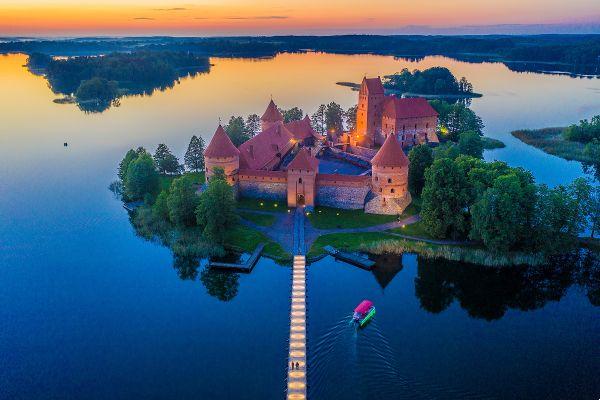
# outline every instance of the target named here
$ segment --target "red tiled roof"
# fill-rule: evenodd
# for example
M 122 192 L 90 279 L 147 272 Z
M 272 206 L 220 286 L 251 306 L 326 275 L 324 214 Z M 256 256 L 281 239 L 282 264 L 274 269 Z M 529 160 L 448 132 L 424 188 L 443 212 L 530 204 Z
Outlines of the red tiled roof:
M 303 140 L 312 137 L 318 136 L 316 132 L 312 128 L 308 114 L 304 119 L 297 121 L 292 121 L 283 125 L 293 134 L 295 139 L 299 140 Z
M 268 122 L 272 122 L 283 121 L 283 117 L 281 113 L 273 101 L 274 100 L 271 100 L 268 105 L 268 106 L 266 110 L 261 118 L 262 121 Z
M 292 133 L 281 124 L 277 124 L 258 134 L 239 146 L 240 156 L 240 167 L 242 168 L 258 170 L 263 169 L 279 154 L 282 156 L 288 153 L 294 145 L 294 139 Z
M 288 164 L 287 168 L 288 170 L 292 169 L 297 170 L 318 170 L 319 161 L 314 157 L 304 148 L 302 148 L 291 162 Z
M 229 137 L 221 125 L 219 125 L 216 131 L 204 153 L 205 157 L 214 158 L 227 157 L 238 156 L 240 152 L 234 145 Z
M 383 94 L 384 90 L 380 77 L 374 78 L 368 78 L 364 77 L 363 80 L 361 87 L 361 91 L 362 93 L 362 89 L 366 87 L 368 93 L 371 94 Z
M 387 96 L 383 108 L 383 116 L 395 119 L 430 117 L 437 117 L 438 114 L 425 98 L 400 98 L 393 96 Z
M 372 177 L 365 175 L 355 175 L 333 174 L 317 174 L 317 182 L 321 181 L 322 182 L 335 182 L 333 181 L 342 182 L 347 182 L 364 183 L 370 181 Z
M 408 167 L 409 161 L 402 148 L 395 135 L 389 135 L 380 149 L 371 161 L 373 166 L 384 167 Z

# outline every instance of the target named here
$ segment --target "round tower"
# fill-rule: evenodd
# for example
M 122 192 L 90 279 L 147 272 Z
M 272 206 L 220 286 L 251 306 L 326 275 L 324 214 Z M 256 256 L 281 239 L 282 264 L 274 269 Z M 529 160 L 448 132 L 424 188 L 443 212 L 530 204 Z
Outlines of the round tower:
M 221 168 L 224 172 L 228 183 L 232 185 L 236 185 L 240 161 L 239 158 L 240 153 L 231 140 L 221 125 L 219 125 L 214 135 L 204 153 L 205 159 L 206 180 L 209 181 L 214 174 L 215 168 Z
M 381 148 L 372 160 L 372 191 L 375 196 L 373 200 L 375 203 L 371 205 L 371 210 L 366 210 L 370 212 L 385 214 L 401 214 L 411 201 L 411 197 L 408 188 L 408 179 L 409 161 L 407 157 L 404 153 L 395 135 L 389 135 Z

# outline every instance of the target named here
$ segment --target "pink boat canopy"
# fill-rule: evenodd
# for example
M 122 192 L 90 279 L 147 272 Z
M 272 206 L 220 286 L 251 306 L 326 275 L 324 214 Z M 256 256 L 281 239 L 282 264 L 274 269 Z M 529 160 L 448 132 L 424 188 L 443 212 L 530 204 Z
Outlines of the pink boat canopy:
M 354 312 L 357 313 L 363 314 L 368 312 L 369 310 L 373 305 L 374 304 L 370 301 L 368 300 L 364 300 L 355 308 Z

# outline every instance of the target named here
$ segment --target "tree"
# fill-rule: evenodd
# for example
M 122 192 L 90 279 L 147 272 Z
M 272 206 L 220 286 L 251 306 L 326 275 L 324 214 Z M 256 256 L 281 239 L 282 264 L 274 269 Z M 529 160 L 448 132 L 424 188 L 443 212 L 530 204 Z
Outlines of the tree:
M 595 164 L 600 164 L 600 139 L 592 139 L 592 141 L 591 141 L 585 145 L 584 150 L 584 155 L 590 159 L 591 160 L 595 160 Z
M 348 131 L 350 132 L 354 132 L 356 128 L 356 121 L 358 105 L 354 105 L 347 110 L 344 115 L 345 123 Z
M 261 124 L 260 117 L 256 114 L 251 114 L 247 117 L 245 125 L 246 129 L 246 134 L 250 137 L 254 137 L 256 134 L 260 132 L 261 128 Z
M 596 186 L 592 192 L 590 200 L 590 211 L 591 233 L 591 237 L 593 238 L 595 234 L 600 228 L 600 186 Z
M 528 209 L 532 209 L 534 198 L 531 194 L 534 188 L 523 187 L 521 180 L 515 173 L 498 177 L 495 181 L 493 187 L 486 190 L 483 195 L 473 206 L 471 211 L 472 219 L 472 228 L 470 234 L 470 238 L 483 241 L 484 245 L 489 249 L 496 252 L 507 252 L 523 242 L 525 230 L 523 228 L 528 225 Z
M 169 221 L 170 217 L 169 216 L 168 200 L 169 192 L 168 190 L 162 190 L 158 196 L 155 202 L 152 207 L 152 215 L 154 219 L 158 220 Z
M 298 121 L 302 119 L 304 114 L 302 110 L 297 107 L 292 108 L 288 110 L 283 109 L 279 109 L 283 116 L 285 124 L 286 123 L 288 123 L 292 121 Z
M 325 120 L 326 128 L 327 132 L 336 135 L 340 135 L 343 131 L 343 125 L 344 111 L 338 103 L 332 102 L 327 105 L 325 112 Z
M 433 162 L 433 151 L 428 145 L 422 144 L 412 148 L 408 156 L 410 163 L 408 178 L 409 191 L 416 196 L 420 195 L 425 183 L 425 171 Z
M 467 223 L 465 211 L 467 207 L 468 195 L 466 179 L 454 160 L 445 158 L 436 160 L 425 172 L 425 185 L 422 192 L 422 220 L 428 232 L 433 236 L 439 238 L 456 237 L 467 232 Z
M 158 178 L 159 178 L 154 161 L 150 155 L 146 153 L 143 153 L 130 163 L 127 172 L 125 182 L 125 192 L 128 198 L 132 200 L 138 200 L 143 199 L 146 194 L 151 194 L 156 192 L 158 188 Z
M 98 77 L 95 77 L 88 80 L 84 80 L 79 86 L 75 93 L 75 97 L 79 100 L 96 100 L 105 102 L 110 101 L 118 97 L 118 85 L 116 81 L 110 81 L 106 79 Z
M 184 162 L 188 169 L 197 172 L 205 169 L 205 165 L 204 156 L 205 144 L 204 140 L 201 135 L 199 138 L 195 135 L 193 135 L 190 142 L 187 150 L 184 156 Z
M 196 219 L 198 224 L 203 230 L 203 234 L 207 240 L 223 245 L 225 241 L 227 231 L 234 227 L 238 220 L 236 209 L 236 204 L 232 187 L 226 181 L 224 173 L 221 168 L 215 168 L 215 172 L 208 184 L 207 188 L 202 194 L 198 205 L 196 209 Z
M 441 100 L 433 100 L 429 103 L 438 113 L 438 130 L 440 134 L 455 142 L 458 141 L 460 132 L 473 131 L 482 136 L 484 125 L 482 121 L 470 108 L 461 103 L 450 104 Z
M 468 155 L 477 158 L 483 158 L 483 142 L 481 136 L 477 133 L 473 131 L 467 131 L 461 133 L 459 137 L 459 142 L 458 144 L 460 153 L 464 155 Z
M 312 116 L 311 120 L 313 129 L 321 135 L 325 134 L 326 130 L 325 112 L 327 107 L 323 104 L 321 104 L 316 111 Z
M 138 157 L 138 153 L 134 150 L 130 149 L 126 154 L 122 161 L 120 162 L 118 170 L 118 176 L 122 183 L 124 183 L 129 165 Z
M 231 117 L 228 123 L 224 128 L 224 129 L 236 147 L 239 146 L 250 138 L 250 136 L 247 131 L 243 118 L 239 116 L 231 116 Z
M 178 160 L 171 152 L 168 147 L 164 144 L 159 144 L 156 151 L 154 155 L 154 160 L 158 170 L 161 173 L 176 173 L 180 172 L 180 166 Z
M 168 210 L 170 219 L 174 224 L 182 226 L 194 226 L 196 221 L 195 214 L 196 208 L 199 202 L 199 198 L 190 179 L 185 176 L 173 180 L 171 184 L 167 200 Z

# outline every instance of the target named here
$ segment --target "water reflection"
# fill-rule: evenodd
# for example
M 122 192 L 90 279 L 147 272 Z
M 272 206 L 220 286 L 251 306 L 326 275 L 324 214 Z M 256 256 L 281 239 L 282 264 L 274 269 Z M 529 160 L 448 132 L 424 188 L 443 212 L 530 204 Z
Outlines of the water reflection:
M 239 284 L 239 274 L 230 272 L 218 271 L 206 268 L 201 271 L 200 280 L 203 283 L 207 290 L 208 294 L 222 301 L 227 302 L 232 300 L 238 294 Z
M 510 308 L 525 311 L 540 309 L 550 301 L 559 301 L 573 284 L 577 284 L 584 290 L 590 302 L 594 305 L 599 305 L 600 279 L 600 261 L 589 250 L 576 254 L 556 257 L 547 265 L 532 267 L 491 268 L 443 260 L 434 260 L 418 257 L 417 275 L 415 279 L 415 294 L 422 308 L 432 313 L 439 313 L 445 310 L 456 300 L 471 317 L 484 319 L 490 321 L 502 318 Z

